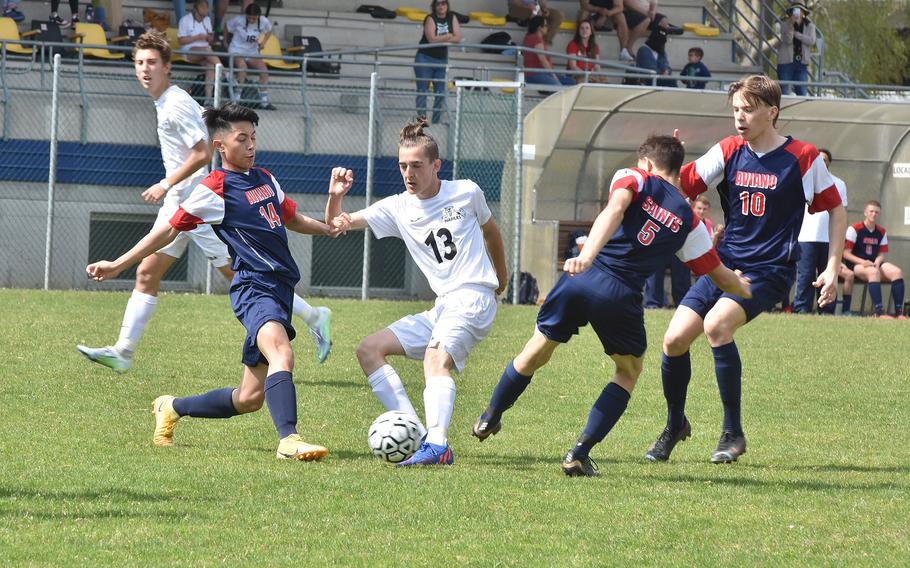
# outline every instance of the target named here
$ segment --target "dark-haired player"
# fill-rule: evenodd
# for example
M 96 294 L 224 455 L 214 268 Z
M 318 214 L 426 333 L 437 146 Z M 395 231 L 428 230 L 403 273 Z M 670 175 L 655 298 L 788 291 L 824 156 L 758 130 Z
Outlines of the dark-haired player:
M 693 285 L 675 312 L 663 341 L 662 378 L 668 413 L 667 425 L 645 456 L 652 461 L 666 461 L 677 442 L 689 437 L 692 430 L 684 412 L 687 389 L 691 374 L 689 346 L 704 332 L 712 349 L 718 386 L 724 411 L 721 437 L 710 461 L 717 463 L 734 462 L 747 448 L 741 422 L 741 360 L 733 336 L 738 329 L 777 303 L 793 285 L 798 254 L 797 238 L 807 202 L 811 213 L 829 211 L 829 235 L 844 234 L 846 220 L 838 192 L 820 154 L 813 145 L 780 135 L 776 128 L 781 96 L 779 84 L 765 76 L 754 75 L 732 84 L 728 92 L 738 135 L 723 139 L 697 160 L 681 168 L 681 187 L 691 199 L 717 184 L 725 216 L 725 234 L 717 249 L 722 261 L 751 279 L 752 299 L 723 292 L 711 280 L 702 277 Z M 818 303 L 821 308 L 836 299 L 837 276 L 843 249 L 840 239 L 831 240 L 827 266 L 812 285 L 821 289 Z
M 206 175 L 205 168 L 211 160 L 211 153 L 200 107 L 184 89 L 170 83 L 171 61 L 171 47 L 163 34 L 152 31 L 141 35 L 134 46 L 133 55 L 136 78 L 154 101 L 157 115 L 157 129 L 166 176 L 144 191 L 142 197 L 149 203 L 162 203 L 154 227 L 166 226 L 184 199 Z M 208 225 L 202 225 L 193 230 L 180 233 L 171 244 L 142 259 L 137 269 L 135 288 L 126 306 L 118 340 L 114 345 L 97 348 L 78 345 L 77 349 L 86 357 L 119 373 L 126 372 L 131 366 L 132 358 L 144 331 L 156 308 L 161 279 L 175 261 L 183 255 L 191 239 L 229 282 L 232 278 L 231 261 L 227 248 Z M 328 357 L 331 347 L 331 311 L 325 307 L 314 308 L 295 294 L 293 312 L 306 322 L 316 346 L 316 356 L 320 363 Z
M 501 415 L 513 405 L 529 384 L 534 373 L 548 362 L 556 348 L 589 323 L 597 334 L 606 353 L 615 363 L 615 374 L 591 409 L 587 423 L 574 448 L 569 451 L 561 466 L 568 476 L 596 476 L 596 469 L 589 456 L 590 450 L 606 436 L 624 412 L 641 371 L 646 347 L 642 293 L 645 281 L 656 269 L 661 268 L 676 254 L 696 275 L 706 274 L 723 289 L 731 293 L 749 297 L 749 283 L 721 263 L 712 245 L 710 233 L 675 186 L 685 152 L 680 141 L 670 136 L 651 136 L 638 148 L 638 168 L 620 170 L 613 176 L 607 205 L 596 219 L 583 249 L 578 257 L 566 260 L 563 275 L 548 295 L 538 315 L 535 332 L 520 354 L 507 365 L 486 409 L 476 422 L 472 433 L 482 441 L 501 430 Z
M 358 360 L 375 395 L 386 408 L 416 414 L 397 373 L 386 361 L 390 355 L 400 355 L 423 361 L 426 384 L 424 395 L 427 433 L 418 450 L 398 466 L 429 465 L 447 465 L 454 462 L 447 435 L 455 401 L 455 386 L 451 370 L 462 371 L 473 347 L 487 336 L 496 314 L 496 295 L 506 287 L 508 277 L 502 237 L 481 189 L 471 180 L 440 180 L 438 174 L 441 164 L 437 142 L 425 130 L 426 119 L 419 119 L 401 129 L 399 144 L 399 166 L 406 191 L 381 200 L 360 211 L 350 214 L 342 212 L 342 202 L 353 181 L 353 171 L 342 167 L 332 169 L 325 220 L 344 230 L 370 228 L 377 238 L 394 236 L 403 240 L 413 259 L 426 277 L 437 298 L 434 307 L 419 314 L 407 316 L 366 337 L 357 348 Z
M 294 287 L 299 279 L 299 270 L 288 248 L 287 229 L 306 234 L 337 236 L 339 231 L 297 212 L 295 203 L 285 195 L 276 179 L 266 170 L 254 166 L 258 117 L 253 110 L 231 103 L 219 109 L 207 109 L 203 116 L 215 149 L 220 153 L 222 166 L 211 173 L 188 195 L 166 225 L 158 225 L 129 251 L 113 262 L 100 261 L 87 266 L 88 275 L 99 281 L 116 277 L 121 271 L 172 242 L 184 231 L 191 231 L 203 224 L 210 224 L 229 250 L 235 272 L 230 291 L 231 304 L 235 314 L 247 330 L 243 351 L 244 373 L 239 387 L 218 389 L 201 395 L 182 398 L 159 396 L 153 403 L 156 426 L 153 438 L 155 446 L 173 445 L 173 432 L 180 417 L 226 418 L 259 410 L 265 400 L 279 435 L 277 457 L 308 461 L 320 459 L 329 453 L 326 448 L 304 442 L 296 431 L 297 415 L 295 388 L 292 378 L 294 356 L 290 342 L 296 334 L 291 322 Z

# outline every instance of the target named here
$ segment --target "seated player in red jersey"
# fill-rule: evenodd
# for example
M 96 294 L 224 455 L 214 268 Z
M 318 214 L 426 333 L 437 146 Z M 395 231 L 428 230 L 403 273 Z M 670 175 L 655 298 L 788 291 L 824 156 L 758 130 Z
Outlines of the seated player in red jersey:
M 903 310 L 905 288 L 901 269 L 892 263 L 885 261 L 885 255 L 888 251 L 888 241 L 885 228 L 876 223 L 881 211 L 881 204 L 873 199 L 867 203 L 864 210 L 864 220 L 847 227 L 844 254 L 844 263 L 853 271 L 856 278 L 869 283 L 869 291 L 873 304 L 873 316 L 889 319 L 893 316 L 884 313 L 880 282 L 891 282 L 895 308 L 895 317 L 906 320 Z

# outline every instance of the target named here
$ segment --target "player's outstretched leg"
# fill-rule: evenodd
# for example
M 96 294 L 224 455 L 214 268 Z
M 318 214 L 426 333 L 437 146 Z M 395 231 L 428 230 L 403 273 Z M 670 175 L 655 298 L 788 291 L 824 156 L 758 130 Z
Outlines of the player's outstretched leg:
M 153 401 L 152 412 L 155 416 L 156 420 L 155 430 L 153 436 L 153 443 L 158 446 L 169 446 L 173 444 L 173 433 L 179 419 L 184 416 L 189 416 L 199 418 L 228 418 L 242 413 L 235 405 L 233 399 L 234 388 L 229 387 L 215 390 L 199 395 L 181 398 L 177 398 L 167 395 L 160 396 Z
M 332 313 L 328 307 L 313 307 L 295 293 L 293 303 L 293 313 L 302 319 L 307 325 L 316 349 L 316 359 L 321 365 L 328 357 L 332 348 L 331 321 Z
M 567 454 L 562 463 L 563 472 L 569 477 L 594 477 L 598 475 L 596 465 L 589 455 L 591 449 L 608 435 L 626 410 L 632 391 L 642 370 L 643 358 L 630 355 L 612 355 L 613 360 L 616 364 L 616 372 L 613 380 L 604 389 L 590 411 L 587 422 L 576 444 Z
M 368 336 L 361 341 L 357 348 L 356 353 L 360 365 L 367 377 L 368 382 L 375 396 L 387 410 L 395 410 L 414 415 L 417 419 L 423 439 L 426 434 L 426 429 L 417 414 L 407 394 L 402 381 L 400 377 L 393 367 L 387 363 L 387 358 L 392 355 L 405 355 L 405 351 L 397 337 L 390 329 L 385 328 Z
M 534 373 L 548 362 L 559 343 L 549 339 L 541 333 L 539 329 L 535 329 L 534 333 L 521 352 L 514 360 L 509 362 L 493 392 L 487 408 L 477 419 L 472 429 L 472 435 L 483 441 L 499 432 L 502 426 L 501 421 L 502 414 L 514 405 L 530 383 Z

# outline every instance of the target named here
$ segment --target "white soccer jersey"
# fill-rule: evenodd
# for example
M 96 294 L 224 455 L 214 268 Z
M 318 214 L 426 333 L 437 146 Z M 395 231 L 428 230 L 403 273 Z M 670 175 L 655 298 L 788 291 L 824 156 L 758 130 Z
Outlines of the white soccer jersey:
M 155 102 L 157 114 L 157 130 L 163 163 L 168 176 L 185 163 L 189 156 L 192 148 L 200 141 L 207 140 L 207 133 L 202 117 L 202 109 L 190 96 L 187 92 L 175 85 L 171 85 Z M 181 201 L 187 187 L 192 188 L 206 175 L 204 166 L 168 191 L 168 199 Z
M 481 189 L 471 180 L 443 181 L 438 194 L 431 198 L 422 200 L 411 194 L 405 192 L 382 199 L 363 211 L 364 217 L 377 238 L 395 236 L 404 241 L 412 257 L 428 280 L 433 291 L 440 296 L 466 285 L 478 285 L 495 290 L 499 284 L 494 268 L 486 250 L 481 228 L 492 216 Z
M 211 19 L 207 15 L 201 22 L 196 20 L 192 12 L 183 16 L 178 23 L 178 37 L 189 37 L 204 34 L 213 34 Z M 208 41 L 201 39 L 181 46 L 181 50 L 188 50 L 198 47 L 202 48 L 209 47 Z
M 266 16 L 260 16 L 257 23 L 247 23 L 247 15 L 238 15 L 230 20 L 227 25 L 227 29 L 232 35 L 231 41 L 228 49 L 230 53 L 255 56 L 260 54 L 259 46 L 260 38 L 264 36 L 272 30 L 272 25 Z
M 829 227 L 829 215 L 828 211 L 822 211 L 814 214 L 810 214 L 807 205 L 800 232 L 798 238 L 798 242 L 829 242 L 828 225 Z M 832 174 L 831 176 L 839 194 L 844 207 L 848 205 L 846 185 L 844 181 Z

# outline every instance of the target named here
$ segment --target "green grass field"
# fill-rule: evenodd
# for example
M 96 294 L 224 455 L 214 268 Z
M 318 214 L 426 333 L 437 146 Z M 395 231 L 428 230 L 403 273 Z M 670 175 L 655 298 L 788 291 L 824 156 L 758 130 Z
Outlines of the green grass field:
M 353 350 L 363 335 L 427 304 L 326 300 L 334 311 L 335 351 L 324 366 L 314 364 L 312 345 L 305 334 L 295 341 L 301 435 L 330 447 L 331 455 L 321 463 L 289 463 L 274 459 L 275 433 L 266 411 L 223 421 L 185 419 L 177 429 L 174 448 L 153 447 L 150 401 L 159 394 L 187 395 L 238 383 L 243 330 L 232 316 L 226 296 L 164 295 L 129 374 L 120 377 L 81 358 L 75 343 L 106 344 L 115 340 L 127 294 L 0 290 L 0 564 L 36 565 L 442 565 L 523 566 L 784 564 L 789 565 L 906 565 L 910 560 L 910 491 L 908 322 L 764 315 L 737 337 L 744 364 L 744 423 L 750 449 L 737 465 L 712 465 L 707 461 L 719 435 L 721 412 L 709 349 L 702 339 L 693 348 L 693 379 L 687 408 L 695 435 L 679 446 L 668 464 L 648 464 L 642 456 L 664 424 L 664 406 L 659 377 L 659 344 L 671 311 L 647 312 L 650 348 L 644 372 L 624 418 L 593 454 L 602 475 L 596 479 L 565 479 L 558 464 L 586 421 L 588 409 L 612 374 L 612 366 L 589 329 L 559 351 L 504 420 L 503 432 L 480 445 L 469 433 L 505 364 L 531 334 L 535 308 L 502 306 L 491 336 L 475 350 L 459 385 L 450 439 L 457 459 L 453 467 L 398 470 L 373 459 L 366 445 L 366 428 L 381 411 L 357 365 Z M 422 410 L 422 378 L 419 363 L 396 361 L 413 402 Z

